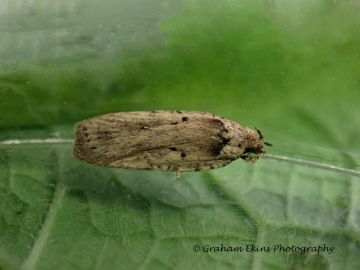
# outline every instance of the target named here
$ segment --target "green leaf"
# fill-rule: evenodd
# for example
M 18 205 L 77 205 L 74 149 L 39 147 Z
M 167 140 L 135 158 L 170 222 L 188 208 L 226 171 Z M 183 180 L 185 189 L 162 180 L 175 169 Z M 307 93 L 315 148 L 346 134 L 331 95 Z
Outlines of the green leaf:
M 0 269 L 321 269 L 356 269 L 360 267 L 360 174 L 359 85 L 360 55 L 358 7 L 350 1 L 303 1 L 301 5 L 276 1 L 181 1 L 181 5 L 174 1 L 130 2 L 107 0 L 107 5 L 96 1 L 71 3 L 65 0 L 56 6 L 30 2 L 22 5 L 9 4 L 1 19 L 0 54 L 2 60 L 0 78 Z M 221 169 L 182 174 L 179 181 L 173 172 L 143 171 L 104 168 L 78 162 L 72 155 L 74 123 L 83 119 L 110 112 L 155 109 L 174 109 L 212 112 L 251 128 L 258 127 L 273 147 L 267 147 L 268 154 L 254 166 L 238 160 Z

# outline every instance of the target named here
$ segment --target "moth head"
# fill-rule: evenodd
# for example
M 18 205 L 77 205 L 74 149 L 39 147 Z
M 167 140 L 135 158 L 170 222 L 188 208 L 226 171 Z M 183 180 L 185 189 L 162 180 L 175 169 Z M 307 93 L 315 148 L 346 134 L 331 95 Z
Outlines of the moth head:
M 264 141 L 264 137 L 260 131 L 255 127 L 256 130 L 258 134 L 256 134 L 253 130 L 246 128 L 245 131 L 245 150 L 241 157 L 244 161 L 251 163 L 256 163 L 256 161 L 262 157 L 267 151 L 264 149 L 264 145 L 272 146 L 272 144 L 265 142 Z

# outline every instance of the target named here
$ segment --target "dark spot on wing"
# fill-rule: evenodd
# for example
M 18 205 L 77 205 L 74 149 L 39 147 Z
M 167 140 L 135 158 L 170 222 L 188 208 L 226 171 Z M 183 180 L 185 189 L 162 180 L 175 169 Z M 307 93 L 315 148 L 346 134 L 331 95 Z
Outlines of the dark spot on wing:
M 211 149 L 212 155 L 216 156 L 220 154 L 222 149 L 223 149 L 224 145 L 221 141 L 220 143 L 219 143 Z
M 217 145 L 213 147 L 211 153 L 212 151 L 212 154 L 216 156 L 219 155 L 224 147 L 224 146 L 228 144 L 230 140 L 225 138 L 220 138 L 223 140 L 217 144 Z
M 223 137 L 223 143 L 222 141 L 223 145 L 229 144 L 227 143 L 231 140 L 227 139 L 224 139 Z
M 211 120 L 214 126 L 218 126 L 223 127 L 224 126 L 223 122 L 218 119 L 213 119 Z

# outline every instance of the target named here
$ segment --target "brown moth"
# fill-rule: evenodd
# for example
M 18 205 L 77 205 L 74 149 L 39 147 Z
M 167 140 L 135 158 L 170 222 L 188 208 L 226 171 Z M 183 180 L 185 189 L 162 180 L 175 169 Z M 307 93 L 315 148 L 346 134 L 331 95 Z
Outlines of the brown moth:
M 178 178 L 181 172 L 187 172 L 209 170 L 225 166 L 240 157 L 247 162 L 254 163 L 265 154 L 264 144 L 269 145 L 264 139 L 260 131 L 256 129 L 258 134 L 253 131 L 227 119 L 209 113 L 188 111 L 141 111 L 137 112 L 130 112 L 110 113 L 79 122 L 75 126 L 76 139 L 73 151 L 75 157 L 82 161 L 96 165 L 119 168 L 148 170 L 175 171 Z

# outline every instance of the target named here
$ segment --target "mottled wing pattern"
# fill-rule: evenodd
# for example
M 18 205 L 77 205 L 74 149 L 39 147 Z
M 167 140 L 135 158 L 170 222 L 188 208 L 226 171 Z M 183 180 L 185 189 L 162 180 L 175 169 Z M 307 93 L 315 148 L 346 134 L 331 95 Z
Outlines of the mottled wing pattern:
M 228 140 L 222 135 L 227 132 L 227 125 L 236 125 L 236 128 L 243 129 L 238 124 L 211 114 L 199 112 L 173 111 L 154 111 L 150 112 L 132 112 L 107 114 L 80 122 L 75 126 L 76 138 L 74 149 L 74 155 L 79 159 L 89 163 L 111 167 L 152 170 L 184 171 L 197 171 L 217 168 L 225 166 L 238 157 L 224 155 L 220 152 Z

